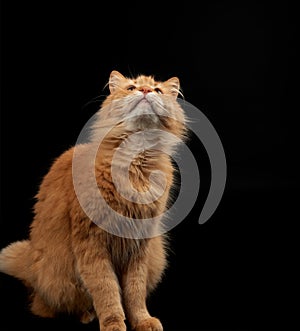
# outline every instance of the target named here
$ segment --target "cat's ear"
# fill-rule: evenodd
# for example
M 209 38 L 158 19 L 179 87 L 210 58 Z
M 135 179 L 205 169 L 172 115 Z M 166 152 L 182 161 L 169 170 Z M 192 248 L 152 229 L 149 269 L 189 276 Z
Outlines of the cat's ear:
M 169 79 L 164 83 L 167 85 L 172 96 L 174 96 L 174 98 L 178 98 L 177 97 L 180 91 L 180 82 L 178 78 L 177 77 L 173 77 Z
M 126 79 L 122 74 L 115 70 L 113 70 L 110 75 L 108 84 L 109 86 L 110 92 L 112 93 L 114 92 L 119 88 L 121 81 Z

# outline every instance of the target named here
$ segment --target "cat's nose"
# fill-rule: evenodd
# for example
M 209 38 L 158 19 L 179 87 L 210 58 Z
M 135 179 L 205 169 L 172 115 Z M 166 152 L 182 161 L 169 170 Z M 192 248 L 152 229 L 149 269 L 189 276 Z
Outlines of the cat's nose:
M 152 92 L 152 89 L 150 87 L 144 86 L 142 87 L 140 87 L 139 90 L 140 91 L 144 93 L 144 95 L 145 95 L 150 92 Z

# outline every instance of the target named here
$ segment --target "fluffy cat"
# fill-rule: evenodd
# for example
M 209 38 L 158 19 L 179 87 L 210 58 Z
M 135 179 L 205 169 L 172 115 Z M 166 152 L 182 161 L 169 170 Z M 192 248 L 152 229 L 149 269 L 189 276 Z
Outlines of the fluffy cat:
M 163 82 L 156 81 L 152 76 L 139 75 L 135 78 L 128 78 L 116 71 L 111 71 L 108 83 L 110 93 L 103 102 L 92 128 L 91 138 L 89 142 L 77 145 L 57 158 L 43 179 L 36 197 L 34 216 L 28 240 L 19 241 L 11 244 L 0 252 L 0 271 L 20 279 L 31 291 L 31 311 L 38 316 L 47 317 L 55 317 L 59 313 L 76 314 L 84 324 L 90 322 L 93 318 L 98 317 L 101 331 L 126 331 L 125 318 L 133 329 L 139 331 L 161 331 L 163 328 L 159 319 L 151 316 L 146 308 L 146 297 L 161 280 L 167 264 L 167 241 L 161 223 L 170 202 L 170 190 L 173 184 L 174 169 L 170 157 L 178 141 L 169 137 L 168 133 L 181 139 L 185 137 L 185 117 L 182 109 L 176 100 L 180 89 L 179 80 L 175 77 Z M 85 165 L 88 161 L 89 152 L 96 149 L 95 158 L 92 162 L 96 187 L 103 197 L 100 202 L 90 184 L 90 179 L 86 174 Z M 124 230 L 123 235 L 117 235 L 108 229 L 119 229 L 120 221 L 116 215 L 132 220 Z M 155 198 L 146 203 L 137 199 L 151 189 Z M 153 171 L 161 171 L 164 175 L 164 183 L 152 177 Z M 74 154 L 77 154 L 77 166 L 80 170 L 74 179 Z M 124 166 L 127 162 L 130 186 L 124 175 Z M 82 194 L 81 204 L 74 186 L 75 182 Z M 156 217 L 158 222 L 150 223 L 150 230 L 147 221 Z M 114 165 L 116 179 L 112 177 L 112 160 Z M 139 231 L 143 232 L 146 227 L 145 237 L 136 235 Z M 134 235 L 129 234 L 134 223 Z M 103 132 L 103 139 L 99 145 L 99 138 Z M 131 139 L 133 134 L 138 134 L 137 139 Z

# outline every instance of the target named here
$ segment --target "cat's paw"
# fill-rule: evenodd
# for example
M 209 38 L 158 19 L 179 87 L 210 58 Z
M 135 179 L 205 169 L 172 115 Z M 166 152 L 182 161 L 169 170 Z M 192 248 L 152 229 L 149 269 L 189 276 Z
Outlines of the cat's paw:
M 104 330 L 103 328 L 103 331 L 126 331 L 126 326 L 124 329 L 124 326 L 116 325 L 112 325 L 108 327 L 107 326 Z M 101 328 L 100 331 L 102 330 Z
M 86 324 L 90 323 L 91 322 L 96 318 L 96 314 L 95 311 L 91 310 L 93 311 L 87 311 L 83 313 L 80 317 L 80 319 L 81 323 Z
M 158 319 L 154 317 L 150 317 L 138 323 L 134 330 L 137 331 L 163 331 L 163 328 L 161 323 Z
M 100 331 L 126 331 L 126 326 L 123 319 L 119 318 L 115 316 L 109 316 L 102 321 L 104 322 L 100 322 Z
M 103 327 L 101 328 L 100 326 L 100 331 L 126 331 L 126 327 L 124 323 L 119 323 L 121 324 L 113 324 L 108 326 L 104 328 Z

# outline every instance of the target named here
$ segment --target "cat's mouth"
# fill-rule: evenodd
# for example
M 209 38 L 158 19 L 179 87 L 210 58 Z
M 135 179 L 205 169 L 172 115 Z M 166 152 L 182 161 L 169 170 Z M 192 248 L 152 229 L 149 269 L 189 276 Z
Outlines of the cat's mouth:
M 133 106 L 131 111 L 134 112 L 138 113 L 140 115 L 154 115 L 158 116 L 158 114 L 153 106 L 152 102 L 145 96 L 140 97 Z
M 151 104 L 148 99 L 144 96 L 138 100 L 136 106 L 133 108 L 140 106 L 147 107 L 153 110 Z
M 130 124 L 130 126 L 134 125 L 135 129 L 136 129 L 157 128 L 158 125 L 159 127 L 160 120 L 159 122 L 159 117 L 152 104 L 151 101 L 147 100 L 147 98 L 143 96 L 137 99 L 132 106 L 129 114 L 126 116 L 127 120 Z

